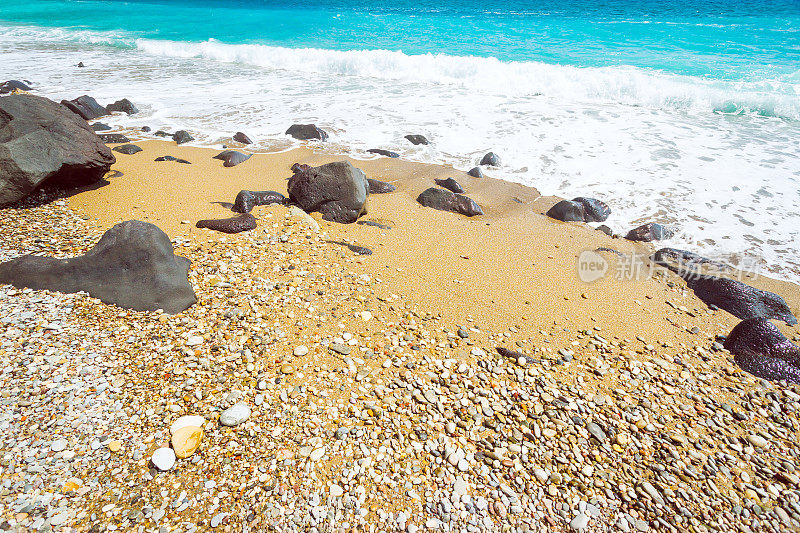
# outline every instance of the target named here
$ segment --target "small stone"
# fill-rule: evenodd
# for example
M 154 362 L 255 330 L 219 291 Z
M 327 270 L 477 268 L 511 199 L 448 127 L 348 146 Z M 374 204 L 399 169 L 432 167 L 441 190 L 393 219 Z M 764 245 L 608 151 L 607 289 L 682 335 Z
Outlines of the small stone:
M 186 426 L 179 429 L 173 434 L 171 439 L 172 447 L 175 453 L 176 457 L 181 459 L 189 457 L 198 449 L 203 437 L 203 429 L 197 426 Z
M 307 355 L 309 352 L 309 348 L 303 345 L 299 345 L 294 348 L 293 352 L 295 356 L 299 357 Z
M 598 424 L 591 422 L 586 425 L 588 431 L 596 440 L 602 444 L 607 440 L 606 434 Z
M 50 449 L 54 452 L 59 452 L 63 451 L 66 447 L 67 443 L 67 439 L 60 439 L 53 441 L 50 447 Z
M 176 460 L 176 455 L 173 449 L 164 447 L 165 448 L 160 448 L 154 452 L 151 458 L 151 461 L 154 467 L 161 471 L 167 471 L 174 467 Z
M 210 521 L 210 525 L 213 529 L 214 528 L 218 527 L 220 524 L 228 515 L 227 513 L 222 512 L 213 516 L 211 520 Z
M 225 426 L 232 427 L 236 426 L 242 423 L 250 417 L 251 411 L 248 405 L 243 402 L 239 402 L 222 412 L 220 418 L 220 423 Z
M 756 434 L 750 434 L 746 437 L 748 442 L 754 446 L 754 447 L 762 449 L 768 447 L 769 443 L 766 439 Z
M 189 415 L 187 416 L 182 416 L 175 420 L 170 427 L 170 434 L 174 435 L 179 429 L 190 426 L 202 427 L 205 423 L 205 419 L 201 416 L 197 415 Z
M 344 492 L 343 488 L 338 485 L 335 484 L 330 486 L 330 492 L 331 496 L 336 497 L 341 497 L 344 493 Z
M 119 451 L 120 451 L 122 443 L 118 440 L 114 440 L 109 442 L 107 446 L 110 451 L 115 453 Z
M 570 528 L 576 531 L 581 531 L 587 528 L 590 518 L 589 516 L 583 513 L 579 513 L 570 523 Z
M 280 372 L 283 374 L 288 375 L 294 373 L 295 369 L 294 368 L 291 364 L 283 364 L 280 368 Z
M 186 345 L 191 347 L 192 346 L 196 346 L 201 344 L 205 341 L 204 340 L 202 336 L 195 335 L 189 337 L 186 342 Z

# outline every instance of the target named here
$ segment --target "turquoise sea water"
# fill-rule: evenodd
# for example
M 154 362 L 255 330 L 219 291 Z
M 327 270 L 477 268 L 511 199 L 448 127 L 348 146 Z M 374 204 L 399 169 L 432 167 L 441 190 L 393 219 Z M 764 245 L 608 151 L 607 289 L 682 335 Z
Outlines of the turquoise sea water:
M 796 0 L 502 1 L 379 2 L 375 0 L 312 2 L 265 0 L 81 0 L 6 0 L 0 3 L 0 78 L 30 78 L 40 93 L 56 98 L 92 94 L 102 101 L 128 96 L 144 111 L 135 117 L 113 117 L 116 126 L 182 127 L 193 130 L 201 143 L 215 144 L 235 130 L 246 130 L 263 148 L 274 149 L 292 145 L 282 132 L 293 122 L 317 122 L 331 132 L 331 149 L 363 151 L 377 146 L 401 152 L 405 157 L 469 168 L 488 149 L 502 154 L 505 164 L 492 175 L 535 186 L 547 194 L 600 196 L 613 207 L 612 226 L 621 231 L 635 223 L 656 219 L 680 230 L 673 244 L 735 262 L 750 261 L 774 274 L 800 281 L 800 41 L 800 3 Z M 435 142 L 426 148 L 408 146 L 402 135 L 423 132 Z M 88 65 L 76 71 L 78 60 Z

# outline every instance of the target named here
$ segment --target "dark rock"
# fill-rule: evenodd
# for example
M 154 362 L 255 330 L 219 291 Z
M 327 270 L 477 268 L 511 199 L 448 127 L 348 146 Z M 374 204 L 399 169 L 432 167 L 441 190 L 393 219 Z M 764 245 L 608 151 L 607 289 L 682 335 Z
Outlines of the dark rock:
M 563 200 L 554 205 L 547 211 L 546 215 L 550 217 L 561 221 L 568 222 L 577 221 L 584 222 L 586 215 L 584 206 L 581 204 L 573 201 Z
M 367 152 L 391 158 L 399 158 L 399 154 L 388 150 L 380 149 L 368 149 Z
M 595 249 L 595 252 L 604 252 L 613 253 L 618 256 L 621 257 L 625 257 L 625 254 L 615 249 L 610 248 L 606 247 L 599 247 Z
M 326 241 L 332 244 L 335 244 L 346 247 L 356 255 L 371 255 L 374 253 L 371 249 L 352 244 L 347 243 L 342 241 Z
M 734 361 L 744 370 L 758 377 L 769 380 L 784 380 L 800 384 L 800 348 L 787 339 L 774 324 L 765 318 L 752 318 L 743 321 L 733 328 L 722 346 L 734 355 Z
M 192 163 L 188 161 L 183 159 L 177 158 L 173 156 L 168 155 L 166 156 L 162 156 L 155 159 L 156 162 L 167 161 L 175 162 L 185 164 L 190 164 Z
M 600 225 L 595 229 L 609 236 L 614 236 L 613 231 L 611 228 L 606 225 Z
M 671 248 L 662 248 L 654 253 L 651 259 L 658 265 L 668 269 L 686 279 L 699 276 L 717 274 L 733 270 L 729 265 L 709 259 L 688 251 Z
M 347 162 L 335 162 L 317 167 L 313 167 L 296 172 L 288 181 L 288 190 L 290 199 L 306 212 L 320 212 L 324 220 L 343 223 L 353 223 L 366 212 L 366 205 L 369 192 L 369 184 L 364 173 Z
M 110 167 L 116 160 L 109 148 L 105 146 L 85 121 L 62 106 L 46 98 L 28 95 L 10 95 L 0 99 L 0 205 L 11 203 L 23 198 L 44 182 L 56 186 L 71 187 L 87 185 L 98 181 L 108 172 Z
M 429 140 L 425 136 L 416 134 L 411 134 L 404 137 L 406 139 L 414 145 L 429 145 Z
M 533 359 L 519 352 L 515 351 L 499 346 L 495 350 L 502 356 L 510 359 L 517 363 L 527 364 L 531 362 Z
M 286 203 L 286 199 L 284 195 L 274 191 L 255 191 L 243 190 L 238 193 L 234 203 L 231 209 L 236 212 L 243 213 L 248 213 L 256 206 L 275 204 L 282 204 Z
M 226 167 L 232 167 L 237 165 L 247 160 L 251 157 L 251 154 L 245 154 L 241 152 L 232 150 L 226 150 L 217 155 L 212 158 L 217 159 L 224 161 L 223 166 Z
M 397 189 L 394 185 L 386 182 L 370 178 L 366 181 L 368 181 L 370 194 L 381 194 L 394 192 Z
M 79 62 L 76 66 L 80 68 L 84 68 L 85 66 L 83 62 Z
M 356 223 L 360 225 L 365 225 L 369 226 L 376 227 L 382 230 L 391 230 L 393 226 L 391 222 L 386 220 L 381 219 L 375 220 L 369 219 L 371 220 L 360 220 Z
M 253 143 L 253 142 L 245 133 L 241 132 L 236 132 L 233 137 L 233 140 L 242 144 L 248 145 Z
M 469 217 L 479 215 L 484 215 L 482 209 L 471 199 L 465 196 L 433 187 L 426 190 L 418 196 L 417 202 L 424 206 L 439 210 L 458 213 Z
M 112 148 L 113 151 L 127 155 L 132 155 L 139 152 L 143 151 L 141 148 L 133 144 L 125 144 Z
M 142 132 L 150 132 L 151 130 L 152 129 L 148 126 L 143 126 L 141 129 Z
M 308 170 L 312 168 L 311 166 L 306 164 L 294 163 L 291 168 L 291 171 L 296 174 L 296 173 Z
M 572 201 L 582 205 L 584 209 L 585 215 L 584 220 L 587 222 L 603 222 L 607 219 L 611 212 L 609 206 L 603 202 L 594 198 L 576 197 Z
M 178 145 L 187 143 L 193 141 L 194 139 L 186 130 L 180 130 L 175 133 L 172 136 L 173 139 Z
M 83 256 L 63 259 L 28 255 L 0 264 L 0 282 L 38 290 L 48 290 L 70 293 L 84 291 L 106 303 L 140 311 L 152 311 L 161 309 L 169 313 L 177 313 L 184 310 L 196 302 L 196 297 L 188 278 L 189 260 L 175 255 L 169 238 L 162 230 L 150 223 L 133 220 L 117 224 L 107 231 L 93 248 Z
M 99 136 L 103 143 L 112 144 L 129 143 L 130 139 L 124 135 L 120 134 L 100 134 Z
M 7 94 L 11 93 L 16 90 L 25 91 L 31 91 L 32 89 L 30 86 L 23 82 L 18 80 L 8 80 L 0 85 L 0 94 Z
M 106 106 L 106 110 L 109 114 L 113 112 L 122 112 L 130 115 L 138 113 L 139 111 L 136 107 L 131 101 L 126 98 L 124 98 Z
M 481 160 L 479 164 L 481 165 L 499 167 L 501 164 L 501 160 L 499 156 L 492 152 L 488 152 L 490 153 L 485 154 Z
M 477 178 L 483 178 L 485 177 L 481 168 L 479 167 L 475 167 L 473 168 L 467 172 L 468 175 Z
M 166 132 L 162 130 L 157 130 L 154 134 L 155 136 L 167 138 L 165 137 L 173 137 L 173 134 Z
M 299 140 L 316 140 L 325 141 L 328 137 L 327 133 L 313 124 L 295 124 L 289 127 L 285 133 Z
M 73 100 L 62 100 L 61 103 L 63 105 L 86 120 L 92 120 L 108 114 L 105 108 L 98 103 L 95 99 L 87 95 L 83 95 Z
M 109 125 L 99 122 L 97 122 L 91 125 L 91 129 L 96 132 L 101 131 L 107 131 L 113 129 Z
M 438 179 L 433 180 L 439 187 L 443 187 L 449 191 L 460 194 L 464 192 L 464 187 L 460 186 L 462 185 L 452 178 L 447 178 L 446 180 Z
M 629 240 L 643 242 L 648 242 L 666 239 L 672 237 L 673 232 L 667 228 L 657 223 L 647 223 L 629 231 L 625 238 Z
M 686 278 L 687 286 L 695 292 L 696 296 L 709 306 L 713 305 L 743 320 L 753 318 L 766 318 L 782 320 L 790 325 L 796 324 L 797 320 L 782 297 L 774 293 L 754 288 L 739 281 L 726 278 L 702 275 L 704 276 L 690 276 Z
M 257 225 L 255 217 L 249 213 L 244 213 L 233 217 L 222 219 L 211 219 L 201 220 L 196 223 L 196 228 L 205 228 L 230 234 L 238 233 L 255 229 Z

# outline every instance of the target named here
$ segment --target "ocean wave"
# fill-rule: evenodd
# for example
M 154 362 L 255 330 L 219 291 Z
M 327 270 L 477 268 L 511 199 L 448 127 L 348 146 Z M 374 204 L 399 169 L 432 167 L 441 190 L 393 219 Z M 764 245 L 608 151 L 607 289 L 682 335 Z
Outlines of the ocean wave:
M 457 56 L 441 54 L 410 55 L 400 51 L 378 50 L 341 51 L 311 48 L 290 48 L 253 44 L 228 44 L 212 40 L 201 42 L 183 42 L 147 39 L 136 39 L 137 49 L 152 55 L 202 59 L 247 65 L 256 67 L 326 75 L 367 77 L 382 80 L 452 85 L 508 97 L 541 96 L 580 101 L 597 101 L 691 112 L 722 112 L 730 114 L 746 114 L 800 120 L 800 84 L 795 76 L 749 82 L 714 80 L 696 77 L 676 75 L 633 67 L 579 67 L 530 61 L 502 61 L 491 57 Z

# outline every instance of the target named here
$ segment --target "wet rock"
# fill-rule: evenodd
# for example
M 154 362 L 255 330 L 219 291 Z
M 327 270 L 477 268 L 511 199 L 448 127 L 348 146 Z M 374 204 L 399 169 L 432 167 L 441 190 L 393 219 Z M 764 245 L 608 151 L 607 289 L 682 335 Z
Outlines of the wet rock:
M 142 132 L 150 132 L 151 130 L 152 129 L 148 126 L 143 126 L 141 129 Z
M 342 223 L 352 223 L 365 213 L 369 189 L 369 183 L 364 173 L 347 162 L 336 162 L 316 167 L 311 167 L 297 172 L 288 180 L 289 199 L 306 212 L 320 212 L 324 220 Z
M 0 179 L 0 205 L 11 203 L 25 197 L 38 186 L 43 183 L 67 187 L 81 186 L 97 182 L 105 175 L 116 160 L 110 149 L 103 144 L 85 121 L 58 104 L 45 98 L 28 95 L 10 95 L 0 99 Z
M 107 144 L 112 144 L 129 143 L 130 139 L 124 135 L 120 134 L 100 134 L 99 136 L 102 141 Z
M 96 132 L 101 131 L 107 131 L 113 129 L 109 125 L 99 122 L 97 122 L 91 125 L 91 129 Z
M 158 130 L 153 134 L 156 136 L 165 138 L 167 137 L 171 137 L 174 135 L 173 134 L 166 132 L 162 130 Z
M 469 217 L 479 215 L 484 215 L 482 209 L 471 199 L 465 196 L 433 187 L 426 190 L 418 196 L 417 202 L 424 206 L 439 210 L 452 212 L 464 215 Z
M 177 158 L 173 156 L 168 155 L 166 156 L 162 156 L 155 159 L 154 161 L 159 162 L 167 161 L 170 162 L 175 162 L 185 164 L 192 164 L 188 161 L 183 159 Z
M 187 143 L 193 141 L 194 139 L 187 131 L 183 130 L 179 130 L 172 135 L 173 140 L 179 145 Z
M 302 171 L 308 170 L 312 168 L 310 165 L 298 163 L 294 163 L 291 167 L 291 171 L 295 174 Z
M 285 134 L 299 140 L 315 140 L 324 141 L 328 139 L 328 134 L 323 130 L 312 124 L 294 124 L 288 128 Z
M 643 242 L 648 242 L 672 238 L 673 232 L 667 228 L 657 223 L 647 223 L 629 231 L 625 237 L 628 240 Z
M 134 220 L 117 224 L 104 233 L 99 242 L 85 255 L 64 259 L 28 255 L 0 264 L 0 282 L 40 290 L 47 290 L 69 293 L 84 291 L 106 303 L 141 311 L 150 311 L 161 309 L 168 313 L 179 313 L 196 302 L 195 294 L 188 280 L 189 259 L 174 255 L 169 237 L 153 224 Z
M 800 383 L 800 348 L 783 335 L 777 327 L 765 318 L 752 318 L 743 321 L 733 328 L 722 346 L 734 355 L 734 361 L 744 370 L 758 377 L 769 380 L 786 380 L 791 382 Z
M 248 160 L 252 155 L 233 150 L 226 150 L 214 156 L 213 155 L 213 159 L 223 160 L 223 167 L 232 167 L 237 165 L 243 162 Z
M 139 111 L 136 107 L 131 101 L 126 98 L 124 98 L 106 106 L 106 110 L 109 114 L 113 112 L 121 112 L 130 115 L 138 113 Z
M 475 167 L 473 168 L 467 172 L 468 175 L 477 178 L 483 178 L 485 177 L 481 168 L 479 167 Z
M 241 213 L 250 213 L 254 206 L 259 206 L 275 204 L 284 204 L 286 200 L 285 196 L 275 191 L 253 191 L 243 190 L 238 193 L 232 208 L 233 211 Z
M 132 144 L 125 144 L 112 148 L 113 151 L 127 155 L 131 155 L 143 151 L 141 148 L 136 145 Z
M 368 178 L 369 190 L 370 194 L 380 194 L 391 193 L 395 191 L 396 187 L 392 184 L 382 181 L 370 178 Z
M 380 149 L 368 149 L 367 152 L 391 158 L 399 158 L 399 154 L 388 150 Z
M 92 120 L 108 114 L 105 108 L 98 103 L 95 99 L 87 95 L 83 95 L 73 100 L 62 100 L 61 103 L 71 111 L 79 115 L 85 120 Z
M 585 215 L 584 220 L 587 222 L 604 222 L 609 217 L 611 210 L 607 204 L 595 198 L 577 197 L 571 200 L 583 206 Z
M 414 145 L 429 145 L 429 140 L 425 136 L 417 134 L 411 134 L 404 137 L 406 139 Z
M 694 291 L 696 296 L 709 306 L 715 306 L 726 311 L 740 319 L 745 319 L 762 317 L 781 320 L 792 326 L 798 322 L 783 298 L 777 294 L 752 287 L 737 280 L 712 276 L 695 276 L 686 278 L 688 287 Z
M 435 179 L 435 183 L 440 186 L 454 193 L 463 193 L 465 192 L 463 188 L 453 177 L 445 179 Z
M 76 66 L 79 68 L 84 68 L 85 66 L 86 65 L 82 62 L 79 62 Z
M 554 205 L 547 211 L 546 215 L 551 218 L 566 222 L 578 221 L 582 222 L 585 221 L 585 216 L 584 207 L 578 203 L 566 200 L 562 200 Z
M 253 143 L 253 142 L 245 133 L 241 132 L 236 132 L 233 137 L 233 140 L 242 144 L 248 145 Z
M 499 167 L 501 165 L 501 161 L 500 157 L 496 154 L 492 152 L 489 152 L 483 156 L 479 163 L 479 165 Z
M 613 230 L 608 226 L 606 225 L 601 225 L 596 228 L 596 230 L 601 232 L 609 236 L 614 236 Z
M 9 80 L 0 84 L 0 95 L 9 94 L 15 91 L 30 91 L 33 89 L 27 84 L 22 81 L 18 80 Z
M 255 229 L 257 225 L 255 217 L 249 213 L 244 213 L 237 216 L 221 219 L 209 219 L 199 220 L 196 224 L 196 228 L 205 228 L 229 234 L 234 234 Z

